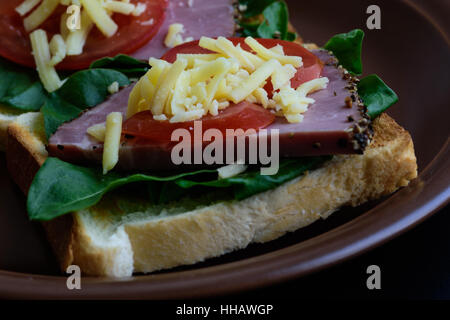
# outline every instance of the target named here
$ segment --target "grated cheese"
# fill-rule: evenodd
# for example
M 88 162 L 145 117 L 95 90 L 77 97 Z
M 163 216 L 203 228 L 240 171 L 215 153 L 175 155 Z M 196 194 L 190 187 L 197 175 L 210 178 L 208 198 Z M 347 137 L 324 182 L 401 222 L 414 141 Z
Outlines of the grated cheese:
M 225 179 L 233 177 L 238 175 L 246 171 L 248 167 L 247 165 L 243 164 L 231 164 L 217 169 L 219 178 L 221 179 Z
M 130 3 L 118 1 L 109 0 L 104 2 L 103 3 L 103 7 L 108 10 L 114 12 L 129 15 L 136 9 L 135 5 Z
M 193 37 L 189 37 L 185 39 L 183 39 L 182 34 L 185 32 L 183 24 L 175 23 L 169 26 L 168 32 L 166 37 L 164 41 L 165 46 L 169 48 L 172 48 L 181 44 L 188 42 L 193 41 Z
M 66 56 L 66 45 L 61 35 L 57 34 L 56 35 L 55 34 L 50 42 L 49 46 L 52 57 L 50 61 L 50 66 L 54 66 L 61 62 Z
M 53 57 L 50 58 L 49 67 L 53 67 L 62 61 L 67 56 L 79 55 L 83 53 L 83 49 L 87 39 L 94 25 L 107 37 L 110 37 L 117 33 L 118 27 L 112 18 L 113 13 L 138 16 L 142 14 L 147 8 L 146 4 L 139 2 L 133 4 L 128 0 L 25 0 L 14 9 L 24 18 L 23 22 L 25 30 L 30 32 L 36 29 L 46 21 L 55 11 L 59 5 L 67 6 L 68 11 L 61 14 L 60 25 L 60 34 L 55 36 L 50 43 L 50 47 Z M 47 83 L 46 87 L 51 88 L 55 88 L 57 83 L 55 74 L 46 67 L 41 67 L 41 74 L 44 69 L 46 73 L 50 72 L 53 80 Z M 77 19 L 77 25 L 73 30 L 68 25 L 73 19 Z M 37 40 L 43 43 L 43 37 L 38 33 Z M 154 23 L 153 19 L 143 23 L 143 25 Z
M 143 13 L 144 13 L 147 8 L 147 5 L 142 3 L 138 3 L 135 8 L 131 13 L 134 16 L 139 16 Z M 153 24 L 152 22 L 151 24 Z
M 28 16 L 24 20 L 24 26 L 26 31 L 29 32 L 39 27 L 56 9 L 59 4 L 59 0 L 43 0 L 41 4 Z
M 285 55 L 283 48 L 279 45 L 273 48 L 266 48 L 249 36 L 245 41 L 255 53 L 245 51 L 241 47 L 222 37 L 215 39 L 203 37 L 199 43 L 200 47 L 213 51 L 211 54 L 178 54 L 176 61 L 172 64 L 162 60 L 150 59 L 151 70 L 139 80 L 130 95 L 128 105 L 127 118 L 139 112 L 149 110 L 154 114 L 154 119 L 163 121 L 167 119 L 171 122 L 180 122 L 196 120 L 208 114 L 217 115 L 219 111 L 228 107 L 230 102 L 237 103 L 244 101 L 261 104 L 265 108 L 273 110 L 277 115 L 285 117 L 289 123 L 297 123 L 303 120 L 302 114 L 307 111 L 309 105 L 316 101 L 306 96 L 315 91 L 326 88 L 328 82 L 328 78 L 319 78 L 303 84 L 297 89 L 290 87 L 291 79 L 297 74 L 297 68 L 303 65 L 301 57 Z M 274 92 L 266 92 L 265 85 L 270 82 L 274 88 Z
M 119 83 L 116 81 L 114 82 L 109 86 L 108 87 L 107 89 L 110 94 L 113 94 L 118 92 L 119 90 Z
M 119 158 L 119 154 L 120 144 L 122 129 L 122 114 L 119 112 L 111 112 L 107 117 L 105 129 L 104 147 L 103 154 L 103 173 L 105 174 L 114 168 L 118 162 Z
M 91 136 L 97 140 L 101 142 L 104 142 L 105 140 L 106 124 L 105 123 L 101 123 L 92 126 L 87 129 L 87 133 Z
M 46 32 L 41 29 L 39 29 L 32 32 L 30 36 L 32 51 L 37 68 L 38 73 L 43 85 L 48 92 L 52 92 L 57 90 L 62 86 L 62 82 L 59 77 L 54 67 L 51 63 L 51 56 L 50 49 Z
M 99 0 L 80 0 L 81 5 L 86 11 L 90 18 L 101 32 L 107 37 L 112 37 L 116 33 L 118 29 L 118 25 L 112 19 L 110 15 Z
M 24 16 L 33 9 L 36 5 L 40 3 L 41 0 L 25 0 L 24 2 L 15 9 L 21 16 Z
M 70 31 L 66 38 L 67 55 L 72 56 L 79 55 L 83 53 L 83 48 L 90 32 L 94 26 L 93 22 L 86 11 L 82 11 L 80 19 L 81 19 L 81 28 L 77 30 Z

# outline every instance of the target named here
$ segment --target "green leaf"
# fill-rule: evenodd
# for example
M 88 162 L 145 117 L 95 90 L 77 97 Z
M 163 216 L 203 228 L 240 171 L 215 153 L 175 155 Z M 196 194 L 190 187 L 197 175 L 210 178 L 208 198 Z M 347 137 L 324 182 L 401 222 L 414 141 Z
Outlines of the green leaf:
M 287 35 L 286 39 L 287 41 L 291 41 L 292 42 L 296 40 L 298 36 L 297 33 L 293 32 L 288 32 Z
M 288 27 L 289 15 L 287 6 L 283 1 L 278 1 L 273 3 L 264 9 L 263 13 L 264 19 L 263 23 L 257 28 L 257 33 L 260 38 L 276 38 L 280 39 L 285 40 L 287 39 Z
M 69 77 L 61 88 L 49 95 L 41 111 L 44 116 L 44 120 L 47 138 L 48 138 L 57 130 L 59 126 L 78 117 L 81 112 L 91 107 L 93 107 L 105 101 L 110 94 L 108 88 L 113 82 L 117 81 L 121 87 L 130 84 L 129 79 L 123 74 L 115 70 L 101 69 L 88 69 L 76 73 Z
M 239 4 L 246 7 L 246 9 L 243 13 L 243 17 L 249 18 L 262 14 L 263 10 L 270 5 L 276 1 L 277 0 L 239 0 Z
M 48 139 L 59 127 L 59 126 L 66 122 L 70 121 L 78 117 L 82 112 L 82 110 L 71 104 L 63 99 L 56 93 L 51 93 L 45 103 L 41 110 L 41 111 L 44 116 L 44 121 L 45 131 Z
M 95 106 L 104 101 L 110 94 L 107 88 L 114 82 L 118 82 L 120 86 L 124 86 L 130 83 L 127 77 L 118 71 L 105 69 L 88 69 L 76 73 L 69 77 L 62 87 L 56 91 L 59 96 L 79 108 L 84 109 Z
M 90 69 L 96 69 L 100 68 L 105 69 L 112 69 L 122 73 L 130 77 L 137 78 L 143 76 L 149 69 L 149 65 L 147 62 L 139 60 L 127 55 L 120 54 L 112 58 L 110 57 L 103 58 L 93 62 L 90 67 Z
M 46 98 L 46 93 L 42 85 L 39 80 L 35 71 L 31 69 L 20 67 L 3 59 L 0 59 L 0 103 L 22 111 L 38 111 L 44 103 Z
M 240 22 L 240 26 L 242 27 L 241 35 L 245 37 L 251 36 L 252 37 L 257 37 L 257 30 L 260 24 L 259 22 L 255 23 L 248 23 Z
M 104 194 L 111 190 L 130 183 L 147 181 L 148 182 L 166 182 L 182 178 L 191 175 L 197 175 L 207 173 L 216 172 L 216 170 L 206 170 L 182 174 L 169 177 L 159 177 L 140 174 L 136 174 L 127 176 L 116 173 L 110 173 L 105 176 L 99 168 L 88 168 L 67 163 L 56 158 L 48 158 L 38 172 L 35 177 L 29 190 L 27 201 L 27 207 L 30 219 L 47 221 L 70 212 L 87 208 L 99 202 Z
M 362 61 L 361 57 L 362 51 L 362 42 L 364 37 L 364 33 L 361 29 L 356 29 L 347 33 L 345 33 L 336 35 L 327 42 L 324 47 L 327 50 L 332 51 L 335 56 L 339 61 L 340 64 L 350 72 L 356 75 L 362 75 Z
M 150 192 L 160 191 L 159 199 L 167 201 L 180 198 L 185 195 L 187 190 L 197 186 L 205 187 L 207 192 L 214 192 L 219 189 L 230 188 L 236 199 L 242 199 L 250 196 L 276 187 L 302 174 L 307 170 L 311 169 L 329 159 L 329 157 L 312 158 L 292 159 L 281 162 L 279 173 L 273 176 L 261 176 L 258 169 L 228 179 L 218 180 L 211 180 L 211 175 L 217 176 L 217 170 L 205 170 L 190 172 L 172 176 L 160 177 L 141 174 L 128 175 L 116 173 L 110 173 L 104 176 L 99 168 L 87 168 L 67 163 L 56 158 L 48 158 L 36 175 L 29 190 L 27 201 L 27 207 L 30 219 L 35 220 L 48 221 L 70 212 L 84 209 L 92 206 L 99 202 L 106 193 L 121 186 L 139 182 L 148 182 Z M 201 183 L 202 180 L 208 182 Z
M 287 6 L 284 1 L 266 0 L 241 0 L 239 4 L 248 6 L 243 15 L 245 19 L 239 22 L 242 29 L 241 33 L 244 36 L 250 36 L 258 38 L 274 38 L 284 40 L 293 41 L 297 38 L 295 33 L 288 32 L 289 15 Z M 260 19 L 260 15 L 262 15 L 262 22 Z
M 358 85 L 358 93 L 361 98 L 368 109 L 369 116 L 373 119 L 377 117 L 386 110 L 394 104 L 399 101 L 397 94 L 390 88 L 376 75 L 370 75 L 362 79 L 361 79 Z
M 21 93 L 17 95 L 8 97 L 1 99 L 1 103 L 24 111 L 39 111 L 39 110 L 45 102 L 46 97 L 46 93 L 41 83 L 39 82 L 35 82 L 26 89 Z
M 182 179 L 175 181 L 178 186 L 184 188 L 191 188 L 196 186 L 220 188 L 231 188 L 234 195 L 235 199 L 240 200 L 247 198 L 255 194 L 270 190 L 303 174 L 304 172 L 315 168 L 327 160 L 331 159 L 331 157 L 304 157 L 306 158 L 292 159 L 283 159 L 280 163 L 278 174 L 272 175 L 261 175 L 259 168 L 244 173 L 234 177 L 204 182 L 198 182 L 186 179 Z

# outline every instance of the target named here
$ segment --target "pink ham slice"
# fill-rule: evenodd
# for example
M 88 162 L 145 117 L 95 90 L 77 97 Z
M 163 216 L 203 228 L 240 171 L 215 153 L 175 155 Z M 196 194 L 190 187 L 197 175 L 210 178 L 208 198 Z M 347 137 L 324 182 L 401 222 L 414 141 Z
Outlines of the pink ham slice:
M 163 44 L 170 25 L 175 23 L 179 23 L 183 25 L 185 29 L 184 38 L 192 37 L 196 40 L 202 36 L 215 37 L 221 36 L 230 37 L 234 35 L 235 31 L 235 26 L 233 0 L 169 0 L 169 5 L 166 14 L 166 18 L 162 26 L 155 37 L 146 45 L 131 55 L 138 59 L 147 60 L 151 57 L 159 58 L 169 49 Z
M 316 155 L 349 154 L 362 153 L 370 140 L 371 134 L 371 127 L 355 90 L 356 79 L 349 76 L 344 70 L 337 67 L 336 60 L 328 53 L 324 51 L 314 52 L 325 64 L 322 75 L 330 80 L 327 88 L 310 95 L 316 102 L 312 104 L 304 115 L 304 122 L 296 124 L 288 124 L 284 118 L 279 118 L 266 129 L 278 129 L 280 133 L 280 157 L 298 157 Z M 100 105 L 86 112 L 76 120 L 62 125 L 50 139 L 48 149 L 50 155 L 72 163 L 86 164 L 101 163 L 103 145 L 89 136 L 85 131 L 92 125 L 104 122 L 109 113 L 115 111 L 126 112 L 128 97 L 132 88 L 128 87 L 116 94 Z M 126 137 L 122 144 L 118 168 L 124 170 L 169 170 L 181 167 L 171 164 L 171 149 L 167 147 L 156 146 L 150 142 L 134 137 Z

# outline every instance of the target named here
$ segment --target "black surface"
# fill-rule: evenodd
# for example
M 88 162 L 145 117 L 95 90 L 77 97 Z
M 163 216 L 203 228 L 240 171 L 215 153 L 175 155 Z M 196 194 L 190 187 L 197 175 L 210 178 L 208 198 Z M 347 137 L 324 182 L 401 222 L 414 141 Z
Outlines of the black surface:
M 263 299 L 267 300 L 276 299 L 294 299 L 298 301 L 305 299 L 438 299 L 450 300 L 450 206 L 448 206 L 423 223 L 399 237 L 377 248 L 351 260 L 303 278 L 283 283 L 273 286 L 236 295 L 228 296 L 234 300 L 247 299 Z M 367 277 L 366 268 L 371 265 L 378 265 L 381 270 L 381 290 L 368 290 L 366 284 Z

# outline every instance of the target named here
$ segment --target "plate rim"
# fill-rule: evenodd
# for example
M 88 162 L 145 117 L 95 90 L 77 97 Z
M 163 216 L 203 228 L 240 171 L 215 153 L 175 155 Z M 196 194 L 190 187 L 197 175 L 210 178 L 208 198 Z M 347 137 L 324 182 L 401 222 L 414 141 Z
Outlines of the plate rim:
M 84 277 L 82 283 L 82 290 L 71 291 L 66 288 L 65 283 L 67 278 L 62 276 L 36 275 L 0 270 L 0 296 L 11 297 L 50 299 L 60 299 L 71 298 L 116 299 L 121 298 L 130 299 L 155 298 L 160 299 L 193 298 L 208 295 L 221 295 L 242 290 L 248 290 L 277 283 L 290 278 L 304 276 L 331 266 L 366 252 L 409 230 L 431 216 L 450 202 L 450 171 L 444 169 L 450 166 L 450 139 L 449 137 L 443 147 L 433 160 L 409 186 L 397 192 L 387 199 L 361 215 L 333 229 L 309 239 L 290 246 L 254 257 L 224 264 L 193 270 L 154 275 L 137 276 L 121 279 Z M 417 191 L 416 200 L 422 197 L 429 197 L 428 201 L 423 201 L 421 206 L 411 211 L 405 201 L 394 203 L 396 209 L 403 210 L 403 214 L 395 213 L 398 217 L 386 226 L 384 221 L 371 225 L 367 228 L 359 228 L 359 224 L 368 224 L 377 213 L 386 215 L 384 208 L 398 198 L 410 199 L 408 193 Z M 438 192 L 426 192 L 430 189 L 421 187 L 431 183 L 437 184 Z M 216 286 L 213 293 L 211 289 L 211 282 Z M 341 236 L 356 231 L 352 236 Z M 322 254 L 314 254 L 318 249 Z M 331 244 L 330 240 L 337 240 Z M 332 251 L 334 245 L 337 249 Z M 371 233 L 370 228 L 374 229 Z

